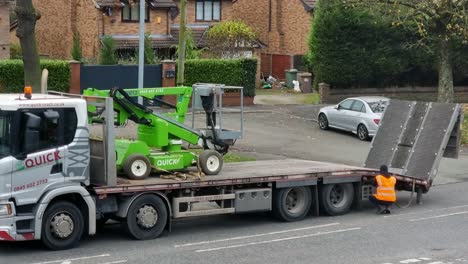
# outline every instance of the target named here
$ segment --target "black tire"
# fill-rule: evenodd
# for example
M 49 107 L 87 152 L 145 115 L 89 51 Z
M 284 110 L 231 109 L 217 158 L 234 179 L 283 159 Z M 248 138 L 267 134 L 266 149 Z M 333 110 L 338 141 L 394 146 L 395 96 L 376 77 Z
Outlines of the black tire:
M 307 187 L 293 187 L 289 188 L 283 188 L 275 190 L 273 200 L 273 213 L 276 218 L 282 221 L 288 222 L 299 221 L 306 217 L 311 207 L 312 201 L 311 189 Z
M 129 179 L 136 180 L 142 180 L 147 178 L 151 172 L 151 165 L 149 159 L 145 156 L 138 154 L 132 154 L 125 160 L 124 164 L 123 169 L 126 175 Z
M 321 201 L 320 205 L 325 213 L 331 216 L 342 215 L 347 213 L 350 211 L 354 198 L 354 188 L 352 183 L 344 183 L 340 184 L 333 184 L 323 185 L 321 189 Z
M 318 118 L 318 122 L 319 128 L 323 130 L 327 130 L 329 127 L 328 119 L 327 118 L 325 114 L 321 113 L 320 113 Z
M 167 222 L 168 212 L 165 204 L 161 199 L 161 198 L 155 195 L 143 195 L 135 200 L 131 205 L 127 214 L 127 216 L 123 224 L 130 237 L 137 240 L 143 240 L 154 239 L 160 236 L 164 230 Z M 153 216 L 153 219 L 150 217 Z
M 367 128 L 363 124 L 359 124 L 357 128 L 357 136 L 360 140 L 365 141 L 369 140 L 369 136 Z
M 222 169 L 223 163 L 223 157 L 219 152 L 212 150 L 204 150 L 199 156 L 199 164 L 204 174 L 209 175 L 217 175 L 220 171 Z
M 45 211 L 42 224 L 42 230 L 41 239 L 43 244 L 48 248 L 54 250 L 61 250 L 73 248 L 78 245 L 84 230 L 84 219 L 82 213 L 77 206 L 69 202 L 61 201 L 51 204 Z M 53 228 L 54 225 L 57 228 Z

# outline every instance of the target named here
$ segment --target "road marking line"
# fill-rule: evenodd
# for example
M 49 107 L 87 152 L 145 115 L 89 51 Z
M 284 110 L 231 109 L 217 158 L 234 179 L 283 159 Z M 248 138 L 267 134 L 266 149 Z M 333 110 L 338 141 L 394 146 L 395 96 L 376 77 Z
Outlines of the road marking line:
M 406 260 L 400 261 L 400 263 L 405 263 L 403 264 L 412 263 L 416 263 L 422 261 L 418 259 L 408 259 Z
M 123 263 L 127 263 L 128 260 L 118 260 L 120 261 L 115 261 L 109 262 L 99 263 L 102 264 L 114 264 Z
M 462 206 L 457 206 L 442 208 L 436 209 L 426 210 L 419 212 L 409 213 L 403 214 L 385 215 L 384 218 L 395 217 L 405 216 L 419 214 L 428 212 L 441 211 L 445 210 L 461 208 L 468 207 L 468 205 L 460 205 Z
M 221 242 L 251 238 L 265 236 L 278 234 L 305 230 L 318 228 L 331 226 L 338 225 L 340 224 L 338 223 L 332 223 L 328 224 L 320 225 L 317 226 L 313 226 L 301 228 L 286 230 L 272 232 L 268 233 L 264 233 L 252 235 L 235 237 L 223 239 L 207 241 L 203 241 L 197 242 L 178 245 L 173 246 L 176 248 L 181 247 L 183 247 L 207 244 Z
M 427 261 L 431 260 L 431 258 L 421 257 L 418 259 L 422 260 L 426 260 Z
M 109 254 L 103 254 L 101 255 L 91 256 L 76 258 L 66 259 L 51 261 L 42 262 L 32 263 L 33 264 L 43 264 L 58 263 L 69 262 L 77 260 L 82 260 L 95 258 L 108 257 L 111 255 Z
M 432 262 L 426 264 L 444 264 L 444 262 L 440 261 L 435 261 L 437 262 Z
M 434 216 L 422 218 L 420 218 L 409 220 L 410 222 L 419 221 L 430 219 L 440 218 L 445 217 L 457 215 L 463 214 L 467 214 L 468 212 L 468 211 L 461 211 L 463 212 L 459 212 L 448 214 Z
M 245 244 L 240 244 L 228 246 L 212 248 L 204 249 L 194 251 L 197 253 L 222 250 L 226 249 L 237 248 L 255 245 L 266 244 L 270 243 L 286 241 L 290 240 L 299 239 L 329 234 L 346 232 L 351 231 L 359 230 L 362 228 L 360 227 L 356 227 L 358 228 L 353 228 L 337 230 L 333 231 L 324 232 L 320 232 L 312 234 L 305 235 L 299 236 L 289 237 L 277 239 L 263 241 L 247 243 Z

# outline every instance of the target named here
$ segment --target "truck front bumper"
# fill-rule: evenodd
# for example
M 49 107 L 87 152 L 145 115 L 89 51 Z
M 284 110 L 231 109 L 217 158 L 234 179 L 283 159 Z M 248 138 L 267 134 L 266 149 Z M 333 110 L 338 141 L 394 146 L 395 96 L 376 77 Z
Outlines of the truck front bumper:
M 25 219 L 25 217 L 17 216 L 15 216 L 15 212 L 14 209 L 13 209 L 10 216 L 0 216 L 0 241 L 17 241 L 34 240 L 34 234 L 33 232 L 29 233 L 25 233 L 19 234 L 17 232 L 16 226 L 16 222 Z M 14 208 L 13 204 L 11 204 L 13 208 Z

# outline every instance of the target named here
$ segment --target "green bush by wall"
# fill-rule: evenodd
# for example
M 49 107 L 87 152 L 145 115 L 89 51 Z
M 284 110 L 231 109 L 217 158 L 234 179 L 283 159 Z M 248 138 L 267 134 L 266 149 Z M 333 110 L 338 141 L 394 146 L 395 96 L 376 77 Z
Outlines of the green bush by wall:
M 2 60 L 0 63 L 0 93 L 22 93 L 24 86 L 24 69 L 22 60 Z M 52 60 L 40 60 L 41 69 L 47 68 L 49 72 L 48 79 L 48 89 L 56 91 L 69 92 L 70 72 L 70 67 L 68 61 Z
M 185 64 L 185 80 L 184 84 L 190 86 L 196 83 L 216 83 L 234 86 L 240 86 L 244 87 L 244 95 L 252 97 L 255 96 L 255 87 L 257 64 L 257 59 L 232 59 L 228 60 L 218 59 L 198 59 L 196 60 L 187 60 Z

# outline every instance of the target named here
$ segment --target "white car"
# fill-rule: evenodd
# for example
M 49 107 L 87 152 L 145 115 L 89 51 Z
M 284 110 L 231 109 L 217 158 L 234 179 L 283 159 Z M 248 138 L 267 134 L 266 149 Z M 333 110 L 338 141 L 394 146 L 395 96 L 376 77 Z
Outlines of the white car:
M 385 97 L 375 96 L 368 96 L 364 97 L 358 97 L 348 98 L 333 106 L 329 106 L 321 108 L 318 115 L 318 124 L 321 129 L 328 129 L 329 127 L 352 132 L 357 135 L 360 140 L 367 140 L 375 135 L 382 115 L 390 99 Z

